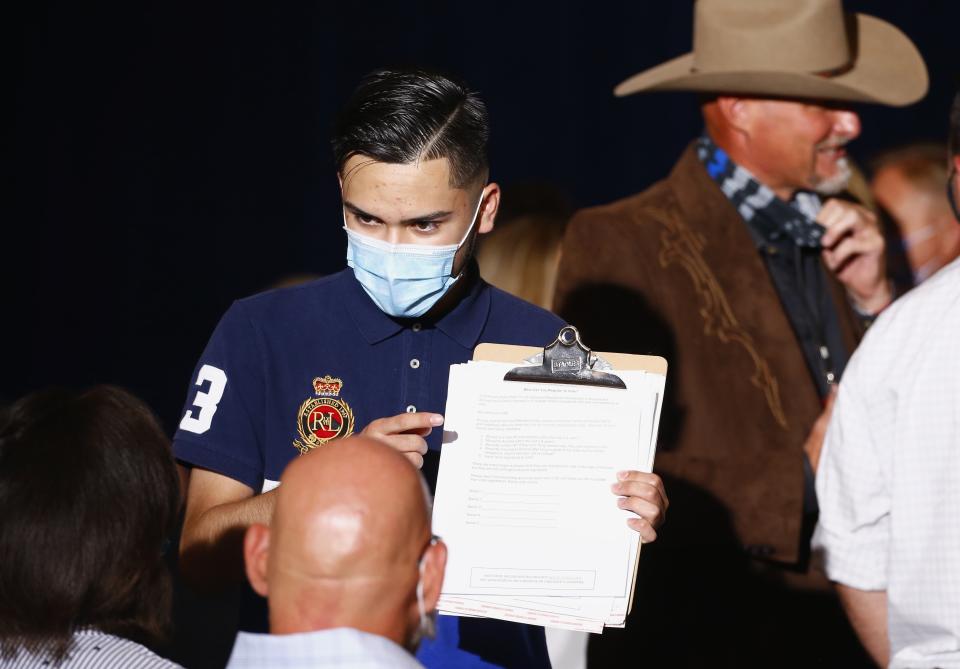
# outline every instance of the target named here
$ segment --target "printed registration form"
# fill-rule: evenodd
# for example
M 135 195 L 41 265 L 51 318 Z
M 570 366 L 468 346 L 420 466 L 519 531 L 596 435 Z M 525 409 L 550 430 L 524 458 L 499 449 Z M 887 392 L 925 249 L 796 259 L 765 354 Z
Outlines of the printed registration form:
M 433 529 L 449 546 L 448 562 L 439 606 L 441 613 L 488 617 L 599 633 L 604 626 L 623 626 L 632 598 L 639 548 L 639 535 L 625 524 L 631 513 L 618 508 L 611 487 L 619 470 L 652 471 L 665 374 L 647 369 L 610 369 L 627 388 L 503 379 L 518 363 L 477 360 L 451 367 L 442 450 L 434 508 Z

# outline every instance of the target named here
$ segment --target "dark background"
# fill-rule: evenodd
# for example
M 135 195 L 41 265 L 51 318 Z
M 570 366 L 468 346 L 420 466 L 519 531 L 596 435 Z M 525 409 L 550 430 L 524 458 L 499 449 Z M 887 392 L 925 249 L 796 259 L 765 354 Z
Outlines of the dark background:
M 614 99 L 610 89 L 625 77 L 690 49 L 692 2 L 551 1 L 550 2 L 263 3 L 191 2 L 31 3 L 7 24 L 14 118 L 2 134 L 7 196 L 2 203 L 3 263 L 9 298 L 5 310 L 1 403 L 48 384 L 119 383 L 142 395 L 158 410 L 170 431 L 175 427 L 193 366 L 216 322 L 232 300 L 258 291 L 284 276 L 297 272 L 330 273 L 345 265 L 337 187 L 327 141 L 333 114 L 365 72 L 384 65 L 418 64 L 439 67 L 463 77 L 484 96 L 491 110 L 493 175 L 506 189 L 538 181 L 558 187 L 577 207 L 595 204 L 638 192 L 664 174 L 700 126 L 694 99 L 683 93 Z M 862 108 L 864 135 L 850 149 L 860 161 L 880 149 L 915 139 L 942 139 L 957 69 L 956 33 L 960 4 L 949 1 L 866 0 L 845 5 L 893 21 L 917 43 L 931 70 L 931 92 L 923 102 L 907 109 Z

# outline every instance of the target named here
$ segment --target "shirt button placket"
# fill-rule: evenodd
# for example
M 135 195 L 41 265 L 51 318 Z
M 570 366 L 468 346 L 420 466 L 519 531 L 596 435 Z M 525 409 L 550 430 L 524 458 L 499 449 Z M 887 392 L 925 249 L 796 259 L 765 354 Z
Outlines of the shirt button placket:
M 407 338 L 409 344 L 406 348 L 407 356 L 407 365 L 410 369 L 404 374 L 406 378 L 404 400 L 408 403 L 405 408 L 406 412 L 413 413 L 418 411 L 418 404 L 422 404 L 423 373 L 420 369 L 422 356 L 424 334 L 420 334 L 423 328 L 421 323 L 414 323 L 410 328 Z
M 408 385 L 410 392 L 408 396 L 411 403 L 417 406 L 418 410 L 443 411 L 429 405 L 429 399 L 425 390 L 429 381 L 429 368 L 428 349 L 433 330 L 424 330 L 419 322 L 410 327 L 414 334 L 412 344 L 411 354 L 408 364 L 410 369 L 411 381 Z

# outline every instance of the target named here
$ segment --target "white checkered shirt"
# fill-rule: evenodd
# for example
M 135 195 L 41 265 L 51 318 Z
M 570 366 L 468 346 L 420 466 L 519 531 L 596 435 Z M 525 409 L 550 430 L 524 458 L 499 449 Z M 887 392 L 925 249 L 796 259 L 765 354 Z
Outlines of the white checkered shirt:
M 0 667 L 6 669 L 180 669 L 180 666 L 162 658 L 144 647 L 132 641 L 91 629 L 84 629 L 74 633 L 67 658 L 59 665 L 52 662 L 47 654 L 41 650 L 35 651 L 22 650 L 13 658 L 6 660 L 0 659 Z
M 824 445 L 816 482 L 821 517 L 814 538 L 814 547 L 823 550 L 829 579 L 862 590 L 886 590 L 888 599 L 888 625 L 891 647 L 891 667 L 960 667 L 960 259 L 891 306 L 872 327 L 846 369 Z
M 239 633 L 226 669 L 298 669 L 325 668 L 380 669 L 423 669 L 422 665 L 408 652 L 389 639 L 350 628 L 339 628 L 306 633 L 279 635 Z

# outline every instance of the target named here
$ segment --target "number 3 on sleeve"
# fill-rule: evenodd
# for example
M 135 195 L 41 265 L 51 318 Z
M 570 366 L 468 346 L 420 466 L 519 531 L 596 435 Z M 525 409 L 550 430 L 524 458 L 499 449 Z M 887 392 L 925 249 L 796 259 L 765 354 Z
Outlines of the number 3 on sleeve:
M 200 409 L 198 414 L 195 418 L 193 409 L 188 409 L 180 423 L 179 427 L 184 430 L 198 434 L 202 434 L 210 429 L 212 420 L 224 392 L 227 381 L 227 377 L 224 371 L 216 367 L 205 364 L 200 368 L 195 385 L 200 386 L 206 381 L 211 382 L 206 392 L 198 390 L 192 404 Z

